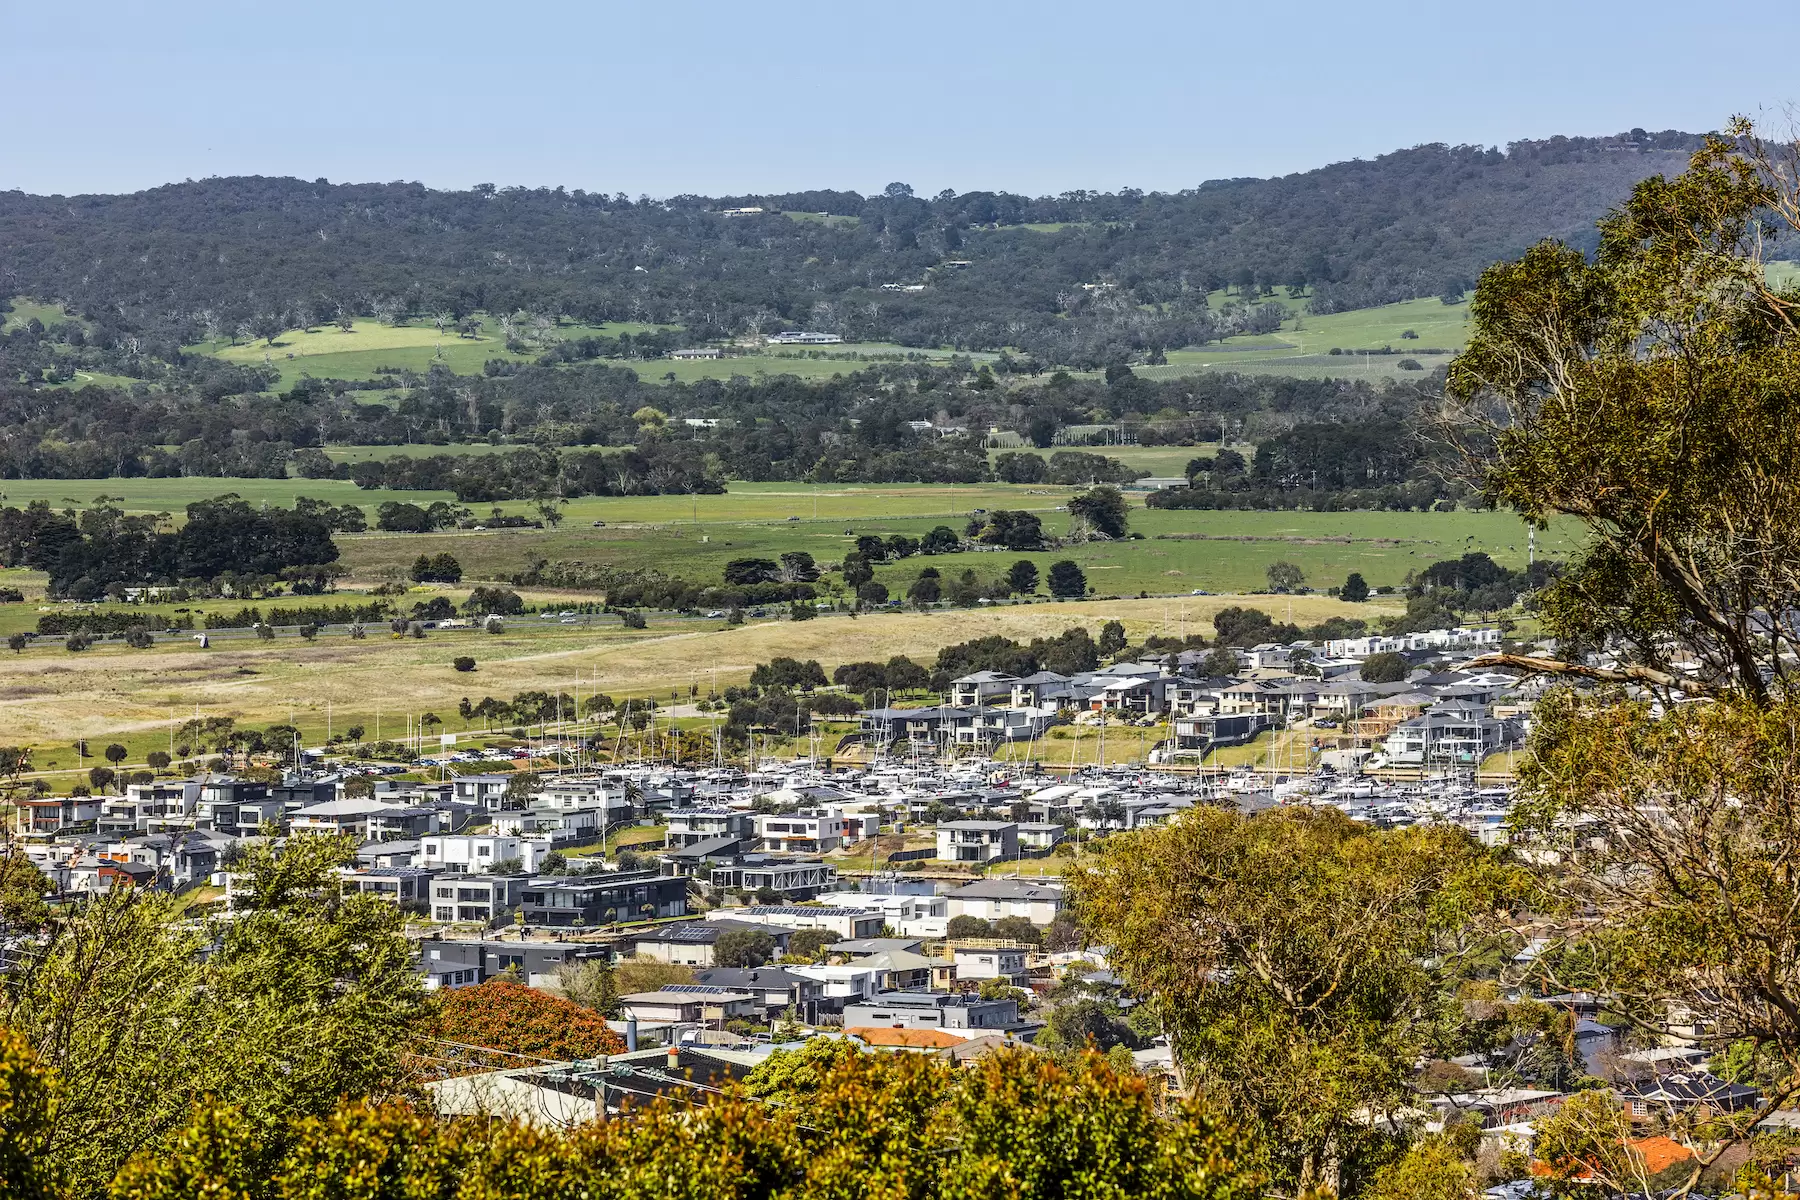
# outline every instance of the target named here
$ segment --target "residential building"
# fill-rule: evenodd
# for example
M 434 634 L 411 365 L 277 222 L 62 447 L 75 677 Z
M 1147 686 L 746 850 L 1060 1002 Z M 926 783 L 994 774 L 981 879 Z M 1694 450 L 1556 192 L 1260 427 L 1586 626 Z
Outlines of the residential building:
M 753 814 L 725 808 L 677 808 L 666 813 L 665 849 L 678 849 L 719 838 L 747 840 L 757 835 L 756 822 Z
M 795 858 L 761 854 L 744 854 L 731 863 L 712 867 L 709 873 L 709 883 L 714 889 L 756 892 L 766 888 L 779 893 L 788 900 L 813 900 L 823 891 L 836 886 L 838 870 L 817 859 Z
M 518 870 L 526 873 L 535 872 L 552 850 L 547 842 L 497 834 L 472 834 L 444 835 L 440 834 L 420 838 L 419 864 L 426 868 L 481 874 L 491 872 L 497 863 L 515 862 Z
M 650 872 L 619 872 L 609 874 L 533 879 L 522 895 L 522 908 L 526 925 L 555 927 L 594 926 L 687 915 L 687 880 Z
M 814 898 L 820 903 L 829 906 L 870 910 L 881 913 L 885 925 L 895 930 L 905 938 L 941 938 L 946 934 L 949 915 L 947 898 L 938 895 L 886 894 L 855 891 L 826 892 Z
M 1173 749 L 1179 752 L 1195 752 L 1204 753 L 1218 747 L 1242 744 L 1253 740 L 1268 724 L 1268 718 L 1258 713 L 1243 713 L 1179 717 L 1173 723 Z
M 1004 979 L 1015 986 L 1024 987 L 1028 979 L 1026 967 L 1027 949 L 1020 947 L 1006 948 L 970 947 L 956 946 L 952 952 L 957 978 L 961 980 Z
M 1516 721 L 1504 721 L 1489 716 L 1486 707 L 1442 704 L 1404 722 L 1389 735 L 1383 745 L 1388 764 L 1398 766 L 1421 766 L 1431 763 L 1462 763 L 1477 764 L 1490 755 L 1522 740 L 1522 728 Z
M 390 812 L 394 808 L 372 798 L 346 798 L 308 806 L 288 815 L 288 832 L 295 834 L 348 834 L 364 841 L 370 837 L 369 822 L 371 815 Z M 241 802 L 229 806 L 232 823 L 230 827 L 216 823 L 212 826 L 226 832 L 236 829 L 244 807 Z M 215 807 L 215 812 L 224 813 L 225 805 Z M 254 832 L 256 827 L 252 824 L 246 832 Z
M 660 927 L 643 932 L 635 940 L 635 952 L 638 956 L 665 962 L 698 967 L 714 967 L 714 947 L 720 937 L 735 930 L 745 930 L 769 934 L 774 941 L 778 953 L 784 953 L 792 930 L 743 921 L 710 920 Z
M 453 781 L 453 793 L 456 800 L 472 804 L 481 809 L 496 811 L 509 805 L 507 799 L 508 786 L 515 776 L 506 774 L 471 774 L 458 777 Z
M 523 810 L 506 810 L 495 814 L 491 827 L 494 832 L 554 846 L 598 841 L 603 833 L 602 810 L 596 808 L 578 809 L 532 808 Z
M 94 831 L 102 810 L 102 802 L 100 798 L 70 796 L 52 797 L 30 797 L 16 801 L 22 832 L 35 836 L 52 836 L 69 833 Z
M 473 922 L 491 926 L 510 924 L 519 908 L 528 880 L 525 875 L 439 875 L 431 882 L 431 914 L 433 920 L 441 922 Z
M 1013 686 L 1019 680 L 1012 675 L 988 670 L 984 670 L 952 680 L 950 691 L 950 706 L 958 708 L 967 708 L 985 705 L 997 698 L 1011 698 Z
M 353 869 L 345 868 L 340 870 L 344 889 L 382 898 L 403 906 L 429 907 L 431 902 L 430 885 L 437 873 L 433 871 L 407 866 Z
M 760 995 L 692 983 L 688 985 L 671 985 L 659 991 L 626 995 L 620 998 L 621 1011 L 626 1019 L 667 1024 L 699 1024 L 722 1027 L 727 1020 L 759 1017 Z
M 708 968 L 695 972 L 696 983 L 748 994 L 756 998 L 765 1017 L 776 1017 L 792 1008 L 803 1021 L 810 1023 L 816 1018 L 818 1003 L 824 996 L 824 984 L 780 967 L 765 966 L 757 968 Z
M 535 987 L 557 986 L 562 969 L 592 960 L 609 961 L 614 956 L 610 946 L 585 942 L 447 939 L 440 935 L 421 940 L 419 948 L 421 969 L 428 973 L 434 970 L 474 970 L 480 983 L 510 970 L 523 982 Z
M 444 810 L 449 807 L 402 805 L 384 805 L 378 810 L 369 811 L 366 818 L 367 836 L 377 841 L 392 840 L 415 840 L 425 835 L 451 831 L 457 815 Z
M 1019 832 L 1017 823 L 993 821 L 963 820 L 940 823 L 937 827 L 937 858 L 944 861 L 982 863 L 999 860 L 1016 859 L 1019 855 Z
M 1064 909 L 1064 891 L 1060 885 L 1002 878 L 978 880 L 947 893 L 950 917 L 968 915 L 991 921 L 1011 916 L 1024 916 L 1037 926 L 1049 926 Z
M 755 818 L 757 837 L 765 850 L 817 854 L 857 842 L 877 832 L 879 817 L 875 814 L 848 814 L 836 808 L 821 811 L 786 814 L 759 815 Z
M 844 1022 L 846 1027 L 883 1027 L 978 1032 L 1005 1030 L 1020 1025 L 1016 1002 L 1012 999 L 985 1000 L 972 996 L 927 992 L 882 992 L 865 1000 L 845 1005 Z
M 706 915 L 707 922 L 722 921 L 744 922 L 791 931 L 803 929 L 823 929 L 835 933 L 841 938 L 878 937 L 885 922 L 881 912 L 859 907 L 833 907 L 798 905 L 754 905 L 715 909 Z

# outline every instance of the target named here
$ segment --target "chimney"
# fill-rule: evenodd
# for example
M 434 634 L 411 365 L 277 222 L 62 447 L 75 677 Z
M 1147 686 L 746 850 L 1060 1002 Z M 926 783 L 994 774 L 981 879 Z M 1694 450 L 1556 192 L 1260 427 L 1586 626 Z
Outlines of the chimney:
M 668 1071 L 673 1072 L 679 1069 L 679 1047 L 675 1044 L 670 1044 L 667 1049 L 666 1060 L 666 1067 Z
M 635 1052 L 638 1048 L 638 1025 L 636 1017 L 631 1017 L 626 1020 L 625 1036 L 628 1052 Z

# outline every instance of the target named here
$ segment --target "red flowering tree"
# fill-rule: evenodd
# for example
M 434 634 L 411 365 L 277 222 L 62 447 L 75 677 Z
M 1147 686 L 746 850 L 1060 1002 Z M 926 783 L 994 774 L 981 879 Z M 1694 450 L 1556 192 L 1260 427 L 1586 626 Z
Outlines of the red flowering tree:
M 448 1042 L 558 1061 L 589 1058 L 626 1051 L 624 1039 L 608 1028 L 604 1018 L 592 1010 L 528 986 L 503 980 L 493 980 L 476 987 L 442 992 L 429 1035 Z

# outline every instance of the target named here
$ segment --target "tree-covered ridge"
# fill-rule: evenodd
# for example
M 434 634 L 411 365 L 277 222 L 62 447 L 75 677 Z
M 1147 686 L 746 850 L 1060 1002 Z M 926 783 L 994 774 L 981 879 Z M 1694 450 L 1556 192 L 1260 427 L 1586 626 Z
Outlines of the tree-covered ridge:
M 917 197 L 900 184 L 875 197 L 832 191 L 761 197 L 632 199 L 560 188 L 435 191 L 416 184 L 345 184 L 243 176 L 174 184 L 125 196 L 45 197 L 0 193 L 0 245 L 6 260 L 5 291 L 62 300 L 93 322 L 101 341 L 136 339 L 171 360 L 181 344 L 277 319 L 329 322 L 341 314 L 561 312 L 592 321 L 651 321 L 683 325 L 700 338 L 798 325 L 912 345 L 1022 346 L 1050 362 L 1074 362 L 1086 345 L 1125 337 L 1164 347 L 1202 340 L 1217 328 L 1204 294 L 1227 284 L 1311 286 L 1314 311 L 1331 311 L 1464 289 L 1485 266 L 1550 235 L 1591 243 L 1592 222 L 1643 177 L 1681 167 L 1691 134 L 1626 135 L 1513 143 L 1506 151 L 1432 144 L 1277 179 L 1216 181 L 1176 193 L 1080 192 L 1037 198 L 986 192 Z M 792 220 L 783 211 L 834 212 L 855 221 Z M 722 209 L 764 208 L 764 213 L 726 216 Z

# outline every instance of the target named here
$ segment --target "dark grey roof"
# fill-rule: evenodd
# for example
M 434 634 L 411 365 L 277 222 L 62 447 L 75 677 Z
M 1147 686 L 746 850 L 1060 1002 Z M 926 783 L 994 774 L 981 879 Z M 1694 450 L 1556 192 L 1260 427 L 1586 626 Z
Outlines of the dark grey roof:
M 696 859 L 733 854 L 741 847 L 745 839 L 726 836 L 719 836 L 705 839 L 682 848 L 672 849 L 663 852 L 663 857 L 677 859 Z

